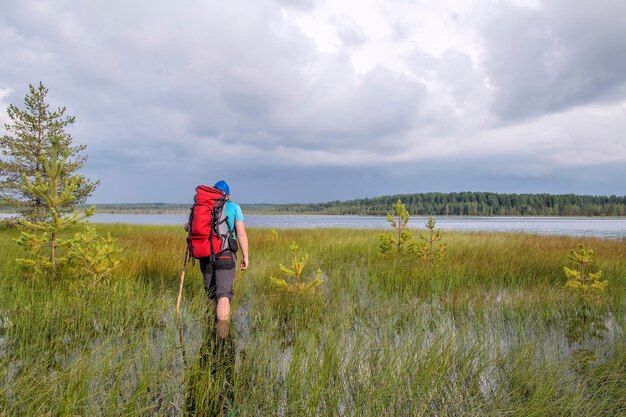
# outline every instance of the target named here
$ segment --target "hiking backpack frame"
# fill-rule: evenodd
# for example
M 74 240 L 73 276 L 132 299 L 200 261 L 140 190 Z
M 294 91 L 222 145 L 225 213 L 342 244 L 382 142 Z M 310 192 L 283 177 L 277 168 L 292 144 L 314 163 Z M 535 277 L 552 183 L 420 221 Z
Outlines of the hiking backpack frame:
M 196 187 L 196 193 L 194 199 L 194 204 L 190 210 L 189 221 L 189 230 L 187 240 L 188 245 L 191 256 L 197 259 L 202 258 L 209 258 L 209 262 L 214 262 L 217 256 L 227 250 L 237 252 L 237 243 L 227 218 L 225 208 L 227 199 L 227 195 L 222 191 L 212 187 L 200 185 Z

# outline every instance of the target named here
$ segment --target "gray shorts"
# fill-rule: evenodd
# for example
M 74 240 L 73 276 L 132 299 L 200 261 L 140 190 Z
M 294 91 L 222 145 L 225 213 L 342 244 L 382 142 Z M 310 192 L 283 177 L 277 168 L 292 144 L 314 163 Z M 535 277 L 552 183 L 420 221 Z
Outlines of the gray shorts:
M 236 254 L 231 252 L 226 252 L 219 255 L 215 262 L 209 262 L 209 258 L 200 258 L 200 269 L 203 275 L 205 289 L 209 300 L 218 300 L 223 297 L 227 297 L 230 301 L 232 299 L 235 274 L 236 270 Z

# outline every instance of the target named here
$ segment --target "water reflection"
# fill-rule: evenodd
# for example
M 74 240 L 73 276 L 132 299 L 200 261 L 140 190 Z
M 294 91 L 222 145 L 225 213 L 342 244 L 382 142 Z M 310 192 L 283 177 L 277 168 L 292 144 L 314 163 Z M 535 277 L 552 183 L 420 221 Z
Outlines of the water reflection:
M 609 328 L 608 324 L 613 320 L 609 312 L 589 305 L 584 305 L 582 309 L 578 311 L 569 319 L 566 331 L 566 336 L 571 350 L 571 361 L 573 369 L 577 372 L 583 374 L 587 373 L 598 358 L 597 351 L 588 347 L 590 341 L 603 341 L 609 334 Z
M 606 336 L 608 332 L 608 328 L 607 324 L 609 318 L 607 312 L 596 309 L 585 307 L 581 311 L 577 311 L 576 314 L 569 319 L 566 333 L 568 341 L 571 345 L 582 345 L 584 341 L 590 339 L 603 340 Z
M 213 317 L 209 316 L 206 326 L 203 342 L 198 352 L 195 362 L 191 366 L 187 386 L 185 415 L 200 416 L 207 416 L 238 415 L 234 403 L 235 399 L 234 384 L 235 358 L 235 339 L 229 321 L 215 322 Z

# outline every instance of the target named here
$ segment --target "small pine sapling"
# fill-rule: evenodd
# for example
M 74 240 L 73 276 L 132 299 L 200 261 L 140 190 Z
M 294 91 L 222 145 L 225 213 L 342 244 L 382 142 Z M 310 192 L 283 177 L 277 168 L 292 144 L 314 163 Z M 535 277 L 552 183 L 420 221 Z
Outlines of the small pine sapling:
M 321 278 L 321 271 L 319 268 L 311 281 L 306 281 L 303 276 L 304 269 L 308 261 L 308 253 L 300 258 L 297 253 L 299 246 L 293 241 L 290 246 L 291 254 L 291 264 L 290 268 L 280 263 L 280 269 L 287 279 L 280 279 L 270 276 L 270 279 L 274 286 L 281 291 L 288 293 L 302 294 L 309 293 L 314 293 L 319 285 L 323 282 Z
M 576 268 L 572 269 L 565 266 L 563 268 L 567 279 L 565 286 L 573 291 L 579 296 L 583 303 L 583 309 L 577 311 L 575 316 L 571 317 L 566 334 L 570 342 L 582 343 L 585 338 L 589 336 L 601 339 L 607 330 L 605 323 L 606 313 L 599 309 L 592 306 L 598 304 L 603 293 L 608 285 L 608 281 L 601 280 L 602 274 L 600 271 L 594 273 L 589 271 L 590 267 L 594 261 L 594 250 L 585 248 L 581 243 L 576 250 L 571 250 L 568 256 L 568 260 L 574 264 Z
M 441 229 L 435 229 L 436 225 L 436 222 L 432 216 L 430 216 L 425 224 L 428 230 L 428 234 L 425 236 L 420 233 L 419 236 L 420 242 L 413 247 L 418 257 L 425 259 L 431 262 L 441 258 L 445 256 L 447 245 L 446 243 L 442 242 L 442 238 Z
M 411 247 L 410 242 L 412 238 L 411 234 L 408 231 L 408 224 L 410 217 L 405 205 L 401 200 L 398 200 L 392 207 L 392 212 L 387 213 L 387 219 L 394 231 L 392 232 L 379 234 L 379 238 L 380 242 L 379 247 L 379 254 L 384 255 L 394 253 L 399 254 L 408 252 Z
M 277 242 L 279 239 L 279 234 L 277 230 L 273 229 L 265 233 L 265 239 L 271 242 Z
M 571 250 L 568 256 L 568 260 L 576 266 L 576 269 L 571 269 L 566 266 L 563 267 L 567 279 L 565 286 L 573 290 L 580 295 L 583 300 L 587 302 L 595 302 L 599 301 L 600 296 L 604 291 L 608 284 L 608 280 L 601 280 L 602 272 L 600 271 L 593 273 L 589 271 L 589 268 L 594 261 L 594 253 L 593 249 L 587 249 L 581 244 L 579 244 L 577 250 Z
M 67 246 L 68 241 L 59 237 L 60 233 L 80 220 L 93 214 L 94 208 L 87 209 L 81 217 L 76 211 L 71 216 L 63 216 L 61 209 L 75 200 L 75 194 L 80 182 L 80 177 L 74 175 L 67 177 L 68 162 L 71 152 L 67 147 L 63 148 L 58 138 L 51 138 L 51 147 L 48 154 L 40 157 L 40 163 L 42 167 L 42 173 L 37 173 L 33 182 L 24 174 L 23 179 L 23 187 L 25 194 L 32 195 L 41 201 L 46 210 L 42 221 L 32 221 L 25 219 L 19 219 L 20 225 L 26 229 L 15 241 L 28 252 L 28 257 L 15 259 L 30 275 L 35 276 L 50 272 L 54 276 L 58 266 L 66 262 L 67 258 L 61 256 L 57 253 L 59 249 Z
M 52 137 L 50 151 L 39 158 L 43 173 L 36 173 L 33 182 L 24 174 L 23 181 L 23 190 L 26 195 L 31 195 L 42 201 L 42 220 L 33 221 L 22 218 L 18 222 L 24 230 L 15 241 L 25 249 L 26 257 L 15 259 L 24 269 L 25 274 L 34 277 L 49 275 L 55 278 L 60 268 L 67 266 L 68 272 L 77 273 L 81 278 L 90 277 L 96 282 L 109 275 L 119 262 L 117 255 L 119 251 L 116 240 L 110 236 L 98 237 L 95 228 L 91 226 L 77 234 L 72 238 L 62 238 L 62 233 L 72 226 L 83 225 L 80 221 L 94 214 L 95 208 L 87 208 L 82 215 L 75 211 L 70 215 L 63 215 L 62 209 L 76 200 L 82 177 L 76 174 L 70 174 L 71 163 L 68 159 L 71 155 L 71 149 L 64 147 L 59 138 Z
M 75 234 L 73 239 L 70 239 L 67 252 L 68 264 L 73 275 L 82 278 L 90 280 L 87 283 L 91 286 L 95 286 L 107 279 L 120 264 L 120 254 L 121 250 L 116 241 L 109 233 L 105 236 L 99 236 L 94 225 L 86 225 L 84 230 Z

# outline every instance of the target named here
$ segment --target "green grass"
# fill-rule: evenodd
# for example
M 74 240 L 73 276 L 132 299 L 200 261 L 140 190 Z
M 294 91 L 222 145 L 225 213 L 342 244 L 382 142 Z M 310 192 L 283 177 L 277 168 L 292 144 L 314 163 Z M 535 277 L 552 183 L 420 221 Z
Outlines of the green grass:
M 278 415 L 417 416 L 571 416 L 623 415 L 626 411 L 626 242 L 517 234 L 443 233 L 449 249 L 446 258 L 433 266 L 418 260 L 384 260 L 377 257 L 377 232 L 356 230 L 280 230 L 280 240 L 271 240 L 264 230 L 250 230 L 251 269 L 236 278 L 231 337 L 224 341 L 215 337 L 213 314 L 206 301 L 197 264 L 188 268 L 181 311 L 182 347 L 175 311 L 185 235 L 179 227 L 107 225 L 97 227 L 116 236 L 124 248 L 125 262 L 108 284 L 95 289 L 77 289 L 76 279 L 61 279 L 53 282 L 24 280 L 13 260 L 21 250 L 11 241 L 16 231 L 0 230 L 0 415 L 215 415 L 225 408 L 244 416 Z M 585 306 L 563 288 L 566 256 L 580 241 L 597 252 L 597 264 L 610 284 L 602 303 L 586 311 L 608 327 L 597 337 L 575 335 Z M 294 239 L 309 256 L 308 274 L 320 267 L 324 280 L 316 297 L 282 296 L 271 287 L 269 276 L 278 274 L 278 263 L 289 263 L 289 243 Z

